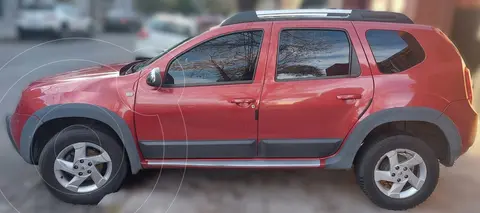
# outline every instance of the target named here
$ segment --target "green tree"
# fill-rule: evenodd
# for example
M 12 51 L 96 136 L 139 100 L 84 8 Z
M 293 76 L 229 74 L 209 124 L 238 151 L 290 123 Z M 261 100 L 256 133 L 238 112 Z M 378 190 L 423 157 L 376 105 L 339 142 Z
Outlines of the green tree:
M 239 12 L 240 11 L 244 11 L 255 10 L 256 6 L 258 2 L 258 0 L 237 0 L 237 4 Z
M 235 11 L 236 9 L 236 1 L 238 0 L 205 0 L 205 8 L 207 11 L 207 12 L 215 14 L 222 14 L 227 15 Z
M 194 3 L 193 0 L 137 0 L 136 3 L 136 7 L 138 10 L 143 12 L 147 14 L 151 14 L 157 12 L 178 12 L 186 14 L 190 14 L 197 13 L 198 9 Z
M 176 0 L 172 9 L 175 11 L 177 11 L 184 14 L 194 14 L 199 12 L 198 9 L 192 1 L 193 0 Z

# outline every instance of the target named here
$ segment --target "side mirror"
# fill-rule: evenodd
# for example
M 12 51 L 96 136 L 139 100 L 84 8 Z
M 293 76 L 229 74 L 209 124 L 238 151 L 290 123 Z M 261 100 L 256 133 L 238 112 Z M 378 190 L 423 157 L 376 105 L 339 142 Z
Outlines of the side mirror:
M 151 70 L 146 80 L 146 81 L 149 86 L 156 87 L 160 87 L 162 84 L 162 80 L 159 68 L 155 68 Z

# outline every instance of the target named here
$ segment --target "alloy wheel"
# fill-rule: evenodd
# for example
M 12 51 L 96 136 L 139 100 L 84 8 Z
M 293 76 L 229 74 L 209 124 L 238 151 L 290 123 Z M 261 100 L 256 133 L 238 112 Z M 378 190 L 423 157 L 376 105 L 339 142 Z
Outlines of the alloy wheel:
M 407 149 L 397 149 L 392 151 L 391 151 L 382 156 L 375 166 L 374 177 L 376 185 L 382 193 L 391 198 L 402 199 L 410 197 L 416 194 L 423 186 L 427 177 L 427 167 L 422 157 L 415 152 Z
M 112 175 L 112 162 L 110 157 L 106 151 L 101 147 L 95 144 L 87 142 L 79 142 L 70 145 L 63 149 L 56 157 L 54 165 L 54 171 L 57 181 L 65 188 L 73 192 L 82 193 L 88 193 L 96 190 L 105 185 Z

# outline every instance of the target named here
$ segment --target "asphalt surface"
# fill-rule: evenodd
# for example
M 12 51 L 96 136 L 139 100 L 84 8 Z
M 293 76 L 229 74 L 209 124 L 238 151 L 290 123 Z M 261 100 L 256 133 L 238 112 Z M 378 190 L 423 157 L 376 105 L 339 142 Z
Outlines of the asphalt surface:
M 121 212 L 222 213 L 238 213 L 242 212 L 255 213 L 293 213 L 342 213 L 346 212 L 365 213 L 388 212 L 373 205 L 362 193 L 357 185 L 352 171 L 298 170 L 193 170 L 157 170 L 145 171 L 128 179 L 124 187 L 118 192 L 105 197 L 98 206 L 77 206 L 63 203 L 52 197 L 43 184 L 34 166 L 26 164 L 12 148 L 5 130 L 5 124 L 0 122 L 0 164 L 0 213 L 15 212 L 29 213 L 66 212 L 76 213 L 97 212 Z M 73 39 L 40 44 L 44 41 L 28 41 L 20 42 L 12 40 L 0 41 L 0 117 L 13 112 L 22 90 L 29 82 L 44 76 L 85 67 L 132 60 L 133 35 L 98 35 L 97 40 Z M 472 148 L 469 153 L 462 157 L 453 168 L 442 168 L 439 184 L 435 192 L 427 202 L 408 212 L 429 213 L 449 213 L 453 212 L 466 213 L 478 212 L 480 208 L 480 172 L 478 164 L 480 160 L 480 144 Z

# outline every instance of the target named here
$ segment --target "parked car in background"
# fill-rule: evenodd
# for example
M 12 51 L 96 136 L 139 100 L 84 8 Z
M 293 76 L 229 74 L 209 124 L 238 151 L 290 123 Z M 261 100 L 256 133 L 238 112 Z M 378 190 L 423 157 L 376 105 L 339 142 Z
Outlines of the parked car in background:
M 141 29 L 137 34 L 135 43 L 136 59 L 152 58 L 160 54 L 171 47 L 188 38 L 196 35 L 198 31 L 194 20 L 177 14 L 157 14 L 146 21 Z
M 49 4 L 43 3 L 32 3 L 21 7 L 18 18 L 16 23 L 17 27 L 17 35 L 19 39 L 24 39 L 30 36 L 48 35 L 57 38 L 62 38 L 74 35 L 81 36 L 93 36 L 95 32 L 92 19 L 86 12 L 80 10 L 72 4 L 64 3 Z
M 114 9 L 110 11 L 109 11 L 105 18 L 104 25 L 104 31 L 109 32 L 115 31 L 116 32 L 134 32 L 139 30 L 142 25 L 141 17 L 135 12 L 133 11 L 118 9 Z
M 107 194 L 117 191 L 128 173 L 137 174 L 141 169 L 164 168 L 281 168 L 354 169 L 359 186 L 371 201 L 381 207 L 392 210 L 403 210 L 415 207 L 431 196 L 439 181 L 440 163 L 450 168 L 473 145 L 476 135 L 478 116 L 474 109 L 470 70 L 449 38 L 437 28 L 416 24 L 403 14 L 357 10 L 290 10 L 245 12 L 227 18 L 220 26 L 179 44 L 152 59 L 92 68 L 44 78 L 31 83 L 23 92 L 14 114 L 5 120 L 12 144 L 26 162 L 36 165 L 49 190 L 59 199 L 76 204 L 96 204 Z M 172 30 L 166 19 L 153 19 L 148 26 L 161 31 L 160 36 L 148 44 L 155 46 L 164 44 L 169 35 L 187 34 L 187 30 Z M 158 32 L 149 28 L 150 35 Z
M 211 28 L 220 24 L 224 19 L 224 17 L 217 15 L 205 15 L 201 16 L 198 16 L 197 19 L 197 24 L 199 33 L 201 33 L 207 31 Z

